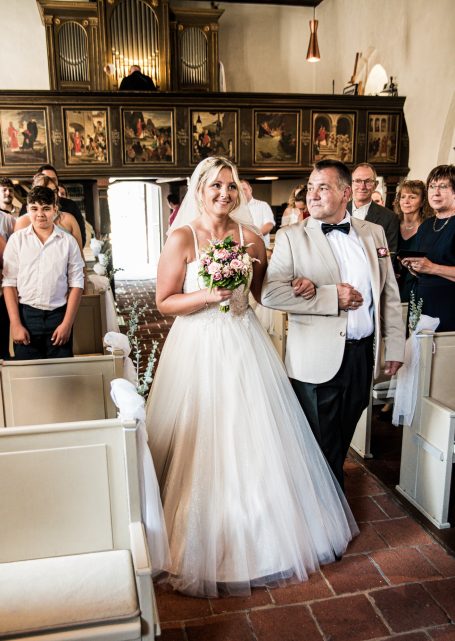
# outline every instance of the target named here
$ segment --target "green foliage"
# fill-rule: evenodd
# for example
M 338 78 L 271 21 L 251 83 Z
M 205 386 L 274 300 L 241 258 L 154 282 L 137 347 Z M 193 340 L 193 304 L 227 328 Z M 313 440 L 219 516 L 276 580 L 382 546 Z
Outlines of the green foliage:
M 417 303 L 416 302 L 415 295 L 413 290 L 410 295 L 409 310 L 409 314 L 408 325 L 411 332 L 415 330 L 422 314 L 423 300 L 421 297 Z
M 153 380 L 153 372 L 157 358 L 158 341 L 152 341 L 152 348 L 146 363 L 145 370 L 141 373 L 142 357 L 142 348 L 137 333 L 140 326 L 140 321 L 145 317 L 145 308 L 140 306 L 135 300 L 128 310 L 129 316 L 127 322 L 128 329 L 127 334 L 131 347 L 131 357 L 136 370 L 137 384 L 136 384 L 138 393 L 145 397 Z

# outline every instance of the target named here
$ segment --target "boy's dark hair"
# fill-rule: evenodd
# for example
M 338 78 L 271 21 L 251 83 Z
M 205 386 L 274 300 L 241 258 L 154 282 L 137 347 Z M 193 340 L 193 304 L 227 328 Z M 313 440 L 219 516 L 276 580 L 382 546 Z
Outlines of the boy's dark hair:
M 47 187 L 38 186 L 32 188 L 27 195 L 27 204 L 37 203 L 41 205 L 56 205 L 57 199 L 57 193 L 51 189 Z
M 8 187 L 12 189 L 14 189 L 14 185 L 11 179 L 7 177 L 4 177 L 0 178 L 0 186 L 4 187 Z
M 179 205 L 180 203 L 180 199 L 178 195 L 178 194 L 173 193 L 169 193 L 167 196 L 167 200 L 169 204 L 175 205 Z
M 338 175 L 338 179 L 340 186 L 344 185 L 351 186 L 351 173 L 349 169 L 343 162 L 333 159 L 325 159 L 315 163 L 313 168 L 317 171 L 321 171 L 327 169 L 334 169 Z

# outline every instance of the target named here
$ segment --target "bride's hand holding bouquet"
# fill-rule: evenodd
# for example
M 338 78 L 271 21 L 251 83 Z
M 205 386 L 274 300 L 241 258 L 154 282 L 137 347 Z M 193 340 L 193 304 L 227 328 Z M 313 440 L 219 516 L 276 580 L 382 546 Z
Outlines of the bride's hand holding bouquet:
M 241 245 L 235 241 L 231 235 L 222 240 L 211 239 L 208 246 L 200 255 L 199 274 L 210 293 L 215 287 L 221 296 L 220 311 L 228 312 L 230 308 L 228 298 L 222 290 L 227 290 L 231 292 L 242 285 L 249 286 L 254 261 L 260 262 L 249 255 L 247 250 L 249 245 Z

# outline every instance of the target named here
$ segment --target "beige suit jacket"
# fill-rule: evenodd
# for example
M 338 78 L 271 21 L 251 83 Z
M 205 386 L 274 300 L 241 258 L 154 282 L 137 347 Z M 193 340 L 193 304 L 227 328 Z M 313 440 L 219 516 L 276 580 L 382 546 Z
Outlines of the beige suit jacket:
M 262 292 L 262 304 L 267 307 L 288 312 L 288 333 L 285 362 L 289 376 L 303 382 L 320 383 L 330 380 L 340 368 L 344 352 L 348 312 L 338 309 L 338 298 L 336 285 L 342 281 L 338 265 L 327 239 L 321 230 L 320 223 L 311 217 L 298 224 L 284 228 L 277 233 L 274 251 L 265 276 Z M 351 219 L 352 224 L 363 246 L 370 270 L 375 324 L 375 376 L 379 373 L 380 340 L 384 338 L 385 360 L 403 361 L 405 337 L 399 293 L 390 257 L 379 257 L 378 249 L 388 247 L 383 227 L 366 221 Z M 310 301 L 293 294 L 292 282 L 295 277 L 308 277 L 316 286 L 316 294 Z

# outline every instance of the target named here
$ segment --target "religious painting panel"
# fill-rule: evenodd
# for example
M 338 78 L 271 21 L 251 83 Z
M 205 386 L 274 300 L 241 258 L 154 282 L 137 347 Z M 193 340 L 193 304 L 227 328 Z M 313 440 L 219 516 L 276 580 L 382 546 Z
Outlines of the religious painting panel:
M 175 162 L 174 123 L 174 111 L 170 109 L 166 110 L 123 110 L 123 140 L 124 164 L 148 164 L 152 165 L 161 164 L 170 164 Z
M 3 165 L 8 166 L 21 166 L 38 165 L 50 162 L 48 152 L 49 148 L 47 130 L 48 132 L 46 108 L 25 107 L 12 109 L 0 109 L 0 116 L 1 142 Z
M 69 109 L 64 111 L 64 117 L 66 141 L 66 156 L 67 164 L 109 164 L 108 121 L 108 114 L 106 109 L 90 110 L 75 110 Z
M 312 162 L 316 162 L 324 159 L 333 159 L 348 163 L 354 163 L 355 133 L 355 123 L 356 117 L 355 113 L 312 112 Z
M 300 144 L 299 140 L 300 128 L 300 111 L 254 111 L 254 163 L 258 165 L 273 165 L 298 164 Z
M 368 116 L 368 136 L 367 159 L 369 163 L 396 163 L 398 159 L 399 122 L 400 116 L 397 114 L 370 114 Z
M 218 111 L 212 112 L 193 110 L 191 114 L 191 162 L 196 163 L 210 156 L 222 156 L 234 162 L 237 162 L 237 138 L 238 116 L 237 111 Z

